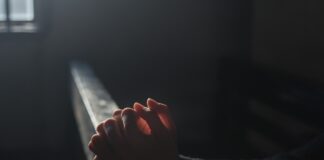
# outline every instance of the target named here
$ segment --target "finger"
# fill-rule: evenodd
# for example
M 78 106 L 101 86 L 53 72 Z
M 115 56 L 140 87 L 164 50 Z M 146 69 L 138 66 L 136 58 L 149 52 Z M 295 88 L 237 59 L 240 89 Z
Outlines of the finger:
M 118 110 L 115 110 L 113 114 L 113 118 L 115 118 L 115 116 L 117 116 L 121 114 L 122 110 L 120 109 L 116 109 Z
M 124 128 L 125 135 L 128 140 L 134 145 L 138 144 L 141 140 L 142 142 L 143 135 L 141 131 L 139 129 L 138 125 L 137 125 L 139 117 L 138 116 L 134 110 L 130 108 L 129 108 L 122 110 L 122 120 Z
M 147 100 L 147 104 L 149 108 L 157 113 L 160 119 L 164 126 L 168 129 L 174 134 L 175 134 L 176 130 L 176 128 L 171 116 L 168 106 L 162 103 L 160 103 L 155 100 L 151 98 L 148 98 Z
M 142 117 L 147 123 L 149 127 L 150 128 L 153 135 L 159 137 L 164 137 L 169 133 L 167 133 L 168 131 L 167 130 L 162 123 L 156 112 L 151 110 L 151 109 L 145 107 L 141 104 L 139 103 L 135 103 L 134 106 L 134 108 L 140 117 Z
M 111 148 L 109 148 L 104 138 L 97 134 L 96 134 L 94 135 L 93 135 L 89 144 L 89 148 L 92 152 L 96 154 L 98 158 L 102 159 L 106 159 L 111 158 L 109 159 L 114 159 L 114 157 Z
M 129 155 L 129 149 L 127 145 L 124 137 L 119 132 L 117 122 L 115 119 L 108 119 L 108 120 L 104 122 L 104 127 L 106 135 L 107 135 L 107 139 L 113 150 L 117 158 L 128 159 L 130 159 Z
M 96 154 L 93 159 L 94 160 L 101 160 Z
M 119 118 L 117 117 L 121 116 L 122 110 L 120 109 L 116 109 L 118 110 L 115 110 L 113 114 L 113 118 Z
M 123 124 L 121 115 L 122 111 L 123 110 L 119 109 L 115 111 L 114 111 L 113 115 L 113 119 L 115 119 L 117 126 L 118 129 L 116 130 L 120 131 L 117 133 L 122 135 L 120 136 L 124 136 Z
M 97 126 L 96 131 L 98 134 L 99 135 L 105 139 L 107 139 L 107 135 L 106 135 L 104 127 L 104 122 L 106 121 L 102 122 Z

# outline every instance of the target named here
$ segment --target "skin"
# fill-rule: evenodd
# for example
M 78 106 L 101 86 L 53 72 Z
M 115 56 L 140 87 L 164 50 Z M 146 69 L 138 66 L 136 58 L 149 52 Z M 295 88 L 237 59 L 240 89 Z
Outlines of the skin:
M 96 134 L 92 136 L 91 140 L 89 144 L 89 149 L 96 155 L 93 160 L 172 160 L 177 160 L 176 133 L 176 129 L 169 112 L 168 106 L 149 98 L 145 106 L 139 103 L 135 103 L 132 108 L 126 108 L 122 110 L 118 110 L 114 112 L 113 118 L 108 119 L 98 125 Z

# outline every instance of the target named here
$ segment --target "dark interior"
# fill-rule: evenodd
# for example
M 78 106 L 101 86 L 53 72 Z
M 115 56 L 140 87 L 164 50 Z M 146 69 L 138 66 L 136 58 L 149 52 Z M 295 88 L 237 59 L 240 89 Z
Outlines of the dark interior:
M 308 0 L 177 0 L 121 0 L 117 1 L 105 0 L 35 0 L 35 13 L 39 29 L 32 33 L 0 32 L 0 159 L 63 159 L 84 159 L 83 153 L 76 124 L 71 105 L 69 86 L 70 76 L 69 65 L 72 60 L 82 60 L 91 66 L 120 107 L 129 107 L 136 101 L 144 103 L 147 97 L 152 97 L 170 105 L 172 114 L 177 126 L 179 150 L 182 154 L 205 158 L 242 158 L 265 157 L 292 150 L 303 145 L 321 133 L 323 128 L 324 66 L 323 60 L 324 24 L 324 1 Z

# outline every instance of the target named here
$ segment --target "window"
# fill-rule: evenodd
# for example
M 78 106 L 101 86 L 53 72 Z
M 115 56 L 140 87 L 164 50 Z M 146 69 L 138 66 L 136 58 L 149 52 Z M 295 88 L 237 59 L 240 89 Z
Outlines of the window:
M 0 21 L 2 21 L 6 20 L 6 15 L 5 4 L 5 0 L 0 0 Z
M 0 0 L 0 32 L 36 32 L 37 30 L 36 19 L 35 17 L 34 0 Z

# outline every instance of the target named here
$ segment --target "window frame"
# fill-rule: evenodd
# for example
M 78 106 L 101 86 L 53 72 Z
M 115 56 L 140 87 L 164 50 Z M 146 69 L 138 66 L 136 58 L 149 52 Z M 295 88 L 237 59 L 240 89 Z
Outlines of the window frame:
M 10 0 L 4 0 L 5 2 L 5 12 L 6 20 L 2 21 L 0 21 L 1 25 L 5 26 L 6 28 L 6 30 L 2 31 L 0 31 L 0 33 L 3 38 L 4 34 L 6 38 L 7 35 L 32 35 L 39 35 L 44 29 L 45 24 L 41 23 L 41 20 L 44 19 L 40 13 L 45 11 L 45 7 L 43 11 L 43 9 L 42 5 L 43 5 L 42 1 L 45 1 L 43 0 L 33 0 L 34 4 L 34 16 L 33 20 L 29 21 L 11 21 L 10 18 Z M 21 29 L 21 31 L 16 31 L 12 29 L 15 27 L 23 27 L 23 25 L 33 25 L 31 26 L 36 28 L 32 30 L 33 31 L 25 29 Z

